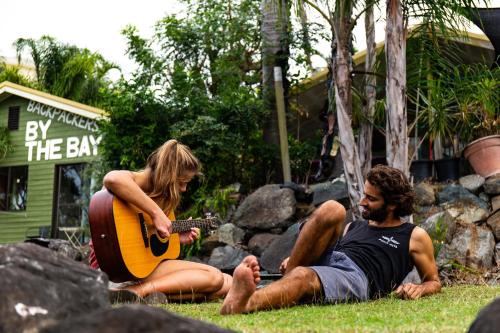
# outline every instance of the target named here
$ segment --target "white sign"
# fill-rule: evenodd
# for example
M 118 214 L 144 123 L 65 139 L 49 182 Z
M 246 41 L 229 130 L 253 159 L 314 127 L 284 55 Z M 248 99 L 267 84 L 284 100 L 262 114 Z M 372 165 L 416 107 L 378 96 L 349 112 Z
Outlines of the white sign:
M 52 120 L 48 119 L 46 122 L 42 121 L 26 121 L 25 145 L 28 149 L 28 161 L 32 161 L 34 157 L 36 161 L 45 160 L 56 160 L 64 158 L 72 158 L 88 156 L 96 156 L 98 153 L 98 146 L 102 139 L 101 136 L 95 137 L 92 135 L 84 135 L 81 137 L 72 136 L 65 139 L 61 138 L 47 139 L 47 134 L 51 124 Z
M 89 119 L 73 113 L 62 110 L 34 101 L 30 100 L 27 109 L 28 112 L 34 113 L 48 118 L 60 122 L 73 126 L 86 130 L 93 132 L 97 132 L 99 128 L 95 120 Z

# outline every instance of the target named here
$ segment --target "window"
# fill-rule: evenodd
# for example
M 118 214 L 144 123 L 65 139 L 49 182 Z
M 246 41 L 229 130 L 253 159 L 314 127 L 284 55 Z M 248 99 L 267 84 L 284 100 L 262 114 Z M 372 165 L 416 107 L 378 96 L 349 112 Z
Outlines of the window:
M 20 106 L 11 106 L 13 107 L 9 107 L 8 118 L 8 126 L 7 126 L 9 130 L 18 130 L 19 128 Z
M 56 166 L 56 175 L 55 210 L 55 228 L 64 227 L 81 227 L 86 225 L 88 220 L 87 213 L 90 194 L 90 178 L 86 176 L 85 169 L 87 164 L 82 163 L 76 164 L 60 165 Z
M 28 167 L 26 166 L 17 166 L 15 167 L 6 167 L 0 168 L 0 211 L 22 211 L 26 210 L 27 189 Z

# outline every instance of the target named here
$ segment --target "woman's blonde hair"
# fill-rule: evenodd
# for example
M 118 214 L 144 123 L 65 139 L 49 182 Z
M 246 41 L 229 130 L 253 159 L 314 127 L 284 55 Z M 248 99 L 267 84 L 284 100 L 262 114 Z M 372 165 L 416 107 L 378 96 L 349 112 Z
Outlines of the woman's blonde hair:
M 178 186 L 178 179 L 187 173 L 195 173 L 197 176 L 201 171 L 201 165 L 199 161 L 187 146 L 180 143 L 173 139 L 166 142 L 158 148 L 148 157 L 146 168 L 150 173 L 149 177 L 150 189 L 149 196 L 158 201 L 162 208 L 169 212 L 175 209 L 180 201 L 180 192 Z

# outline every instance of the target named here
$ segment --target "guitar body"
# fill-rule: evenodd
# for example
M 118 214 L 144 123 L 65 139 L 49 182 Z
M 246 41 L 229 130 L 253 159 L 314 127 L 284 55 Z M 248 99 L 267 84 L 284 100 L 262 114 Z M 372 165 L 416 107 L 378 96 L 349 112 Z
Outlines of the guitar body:
M 157 266 L 160 262 L 166 259 L 176 259 L 180 253 L 179 233 L 172 233 L 168 241 L 159 238 L 149 215 L 132 205 L 127 203 L 115 196 L 107 190 L 102 190 L 93 195 L 89 208 L 89 218 L 92 240 L 97 260 L 101 269 L 108 274 L 111 281 L 120 282 L 141 279 L 147 277 Z M 173 212 L 168 216 L 175 224 Z

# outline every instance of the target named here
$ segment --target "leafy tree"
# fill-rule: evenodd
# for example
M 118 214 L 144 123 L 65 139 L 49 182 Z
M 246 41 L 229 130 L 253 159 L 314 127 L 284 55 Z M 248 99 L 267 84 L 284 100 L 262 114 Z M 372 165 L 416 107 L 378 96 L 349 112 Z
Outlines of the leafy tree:
M 262 125 L 266 114 L 260 96 L 260 40 L 258 16 L 259 12 L 258 0 L 225 1 L 217 0 L 185 1 L 186 11 L 183 17 L 170 15 L 157 22 L 154 35 L 149 39 L 141 37 L 136 28 L 129 26 L 123 32 L 128 42 L 127 53 L 138 64 L 130 79 L 122 78 L 109 93 L 105 107 L 109 112 L 110 121 L 103 124 L 102 129 L 107 139 L 103 140 L 104 156 L 113 168 L 137 168 L 142 166 L 151 151 L 169 138 L 176 138 L 191 148 L 204 164 L 205 185 L 201 188 L 209 189 L 239 181 L 250 189 L 267 182 L 272 175 L 268 173 L 275 160 L 276 152 L 263 142 Z

